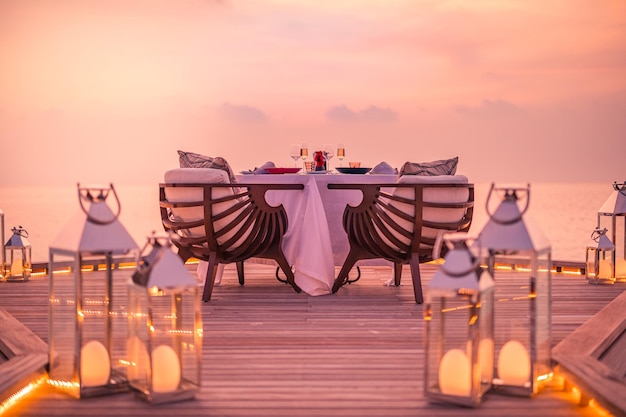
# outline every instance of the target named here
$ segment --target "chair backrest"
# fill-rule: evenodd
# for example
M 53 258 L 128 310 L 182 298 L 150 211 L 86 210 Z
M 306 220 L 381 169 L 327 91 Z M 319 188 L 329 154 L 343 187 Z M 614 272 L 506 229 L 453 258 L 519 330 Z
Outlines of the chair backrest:
M 329 188 L 350 188 L 363 190 L 363 202 L 357 207 L 348 206 L 344 213 L 343 224 L 351 244 L 359 246 L 370 255 L 400 262 L 409 259 L 412 253 L 419 253 L 421 259 L 426 260 L 432 257 L 432 250 L 440 233 L 465 231 L 469 230 L 473 215 L 474 193 L 473 185 L 468 183 L 467 177 L 461 175 L 449 176 L 401 176 L 396 184 L 329 184 Z
M 162 221 L 165 229 L 174 232 L 174 244 L 187 254 L 206 261 L 211 253 L 216 253 L 222 261 L 232 262 L 263 255 L 264 251 L 281 240 L 288 227 L 287 216 L 282 205 L 274 207 L 267 204 L 265 194 L 268 189 L 303 189 L 301 184 L 231 184 L 225 171 L 211 168 L 178 168 L 166 172 L 164 177 L 165 183 L 160 184 L 160 205 Z

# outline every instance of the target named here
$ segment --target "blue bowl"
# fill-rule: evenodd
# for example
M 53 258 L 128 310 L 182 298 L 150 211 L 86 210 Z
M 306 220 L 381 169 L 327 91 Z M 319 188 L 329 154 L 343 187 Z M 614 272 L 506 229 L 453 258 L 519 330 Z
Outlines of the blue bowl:
M 338 167 L 337 167 L 336 170 L 341 173 L 344 174 L 364 174 L 368 173 L 371 169 L 372 168 L 363 168 L 359 167 L 359 168 Z

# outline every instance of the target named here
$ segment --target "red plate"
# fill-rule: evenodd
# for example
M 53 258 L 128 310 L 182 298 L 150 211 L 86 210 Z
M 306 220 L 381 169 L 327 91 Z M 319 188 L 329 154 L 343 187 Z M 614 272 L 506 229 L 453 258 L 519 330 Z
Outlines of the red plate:
M 280 174 L 295 173 L 299 172 L 302 168 L 278 168 L 274 167 L 276 168 L 265 168 L 266 172 L 270 174 Z

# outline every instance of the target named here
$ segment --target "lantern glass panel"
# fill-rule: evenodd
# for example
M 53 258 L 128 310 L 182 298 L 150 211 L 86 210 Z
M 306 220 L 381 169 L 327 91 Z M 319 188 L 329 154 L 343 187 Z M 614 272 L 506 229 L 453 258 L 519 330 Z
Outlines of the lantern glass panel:
M 479 404 L 483 394 L 491 388 L 493 373 L 493 286 L 481 292 L 460 290 L 454 291 L 450 290 L 430 289 L 427 297 L 426 314 L 425 391 L 428 398 L 437 401 L 448 402 L 466 406 L 475 406 Z
M 626 213 L 619 214 L 607 213 L 598 213 L 598 228 L 602 229 L 607 228 L 607 236 L 615 246 L 615 250 L 612 254 L 612 263 L 614 270 L 613 276 L 615 277 L 615 282 L 626 282 Z
M 512 264 L 511 255 L 492 254 L 490 261 L 496 270 L 494 275 L 496 283 L 495 294 L 495 320 L 496 336 L 494 340 L 495 354 L 495 368 L 494 389 L 516 395 L 529 396 L 535 394 L 552 378 L 551 355 L 551 260 L 550 250 L 540 251 L 522 251 L 515 254 L 514 268 L 508 269 L 503 266 Z M 528 285 L 519 285 L 523 281 L 528 281 Z
M 160 290 L 155 287 L 148 288 L 132 283 L 129 286 L 129 299 L 131 310 L 129 316 L 129 356 L 131 367 L 129 378 L 130 385 L 145 399 L 153 403 L 171 402 L 193 398 L 200 385 L 200 369 L 202 350 L 202 330 L 199 301 L 200 302 L 198 286 L 173 290 Z

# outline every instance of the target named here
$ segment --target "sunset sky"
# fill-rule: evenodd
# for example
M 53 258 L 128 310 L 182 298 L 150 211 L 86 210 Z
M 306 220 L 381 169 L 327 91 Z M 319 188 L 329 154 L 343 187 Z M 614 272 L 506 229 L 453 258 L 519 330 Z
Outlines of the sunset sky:
M 458 171 L 474 181 L 626 181 L 626 0 L 314 0 L 1 0 L 0 5 L 0 184 L 146 183 L 159 182 L 164 171 L 178 166 L 177 149 L 225 157 L 236 171 L 252 168 L 270 160 L 278 166 L 293 166 L 289 153 L 291 143 L 307 142 L 311 151 L 325 144 L 345 143 L 348 157 L 370 167 L 383 160 L 398 168 L 406 161 L 418 162 L 460 156 Z

